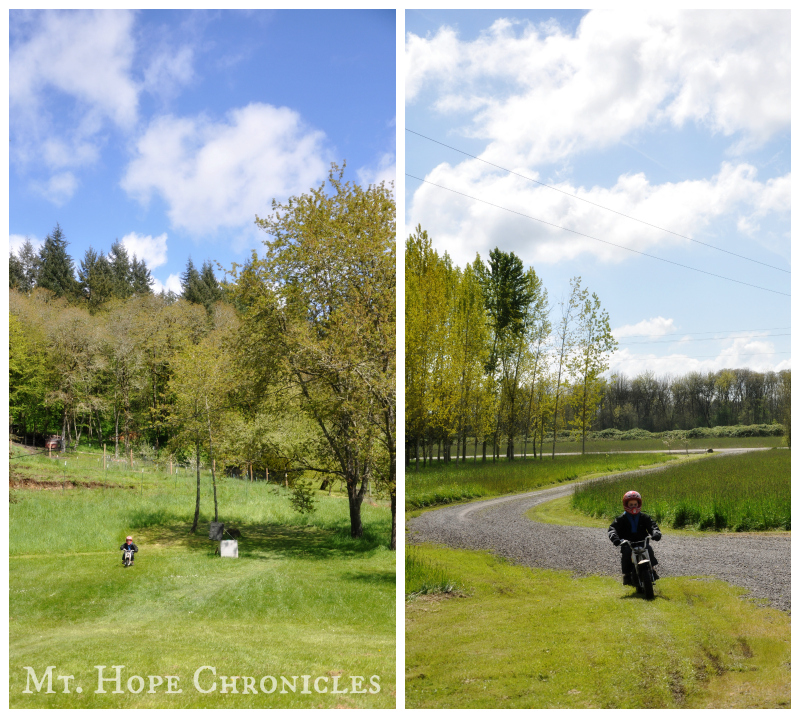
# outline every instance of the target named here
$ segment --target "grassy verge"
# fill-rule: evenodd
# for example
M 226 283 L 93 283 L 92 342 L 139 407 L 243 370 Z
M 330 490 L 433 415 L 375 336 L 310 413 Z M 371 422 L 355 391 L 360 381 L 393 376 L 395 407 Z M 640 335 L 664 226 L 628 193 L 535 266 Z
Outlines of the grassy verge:
M 406 704 L 408 708 L 784 708 L 790 707 L 790 616 L 740 598 L 742 591 L 719 581 L 680 578 L 660 580 L 655 602 L 645 602 L 614 579 L 605 577 L 572 578 L 569 573 L 516 567 L 485 553 L 422 546 L 419 554 L 469 587 L 470 597 L 420 597 L 406 605 Z
M 238 560 L 216 558 L 206 530 L 214 510 L 208 481 L 204 478 L 201 523 L 197 535 L 188 534 L 194 506 L 192 481 L 158 476 L 114 476 L 114 483 L 136 488 L 82 488 L 79 482 L 98 478 L 88 470 L 67 477 L 77 488 L 65 487 L 53 464 L 24 469 L 14 461 L 12 473 L 56 488 L 12 490 L 10 507 L 9 646 L 10 707 L 19 708 L 247 708 L 266 707 L 289 708 L 392 708 L 395 704 L 395 554 L 387 549 L 390 513 L 384 505 L 363 507 L 364 539 L 350 539 L 347 501 L 318 493 L 318 511 L 304 517 L 292 512 L 286 490 L 262 482 L 244 486 L 242 481 L 219 480 L 220 519 L 241 529 Z M 43 690 L 26 694 L 27 665 L 41 678 L 47 666 L 55 666 L 52 695 Z M 151 694 L 129 678 L 177 675 L 182 693 L 167 694 L 167 680 Z M 121 693 L 97 692 L 99 664 L 107 666 L 105 676 L 115 675 L 111 666 L 123 665 Z M 118 547 L 129 532 L 141 549 L 132 568 L 122 568 Z M 201 689 L 217 688 L 204 694 L 193 685 L 194 672 L 203 666 L 214 666 L 216 678 L 207 669 L 199 679 Z M 275 676 L 278 687 L 269 694 L 258 688 L 262 677 Z M 74 675 L 69 694 L 58 675 Z M 244 692 L 244 677 L 254 678 L 255 692 Z M 310 676 L 308 692 L 304 692 L 304 676 Z M 369 677 L 378 676 L 379 693 Z M 234 693 L 230 677 L 239 676 Z M 264 691 L 272 689 L 271 679 L 265 680 Z M 228 677 L 225 692 L 221 676 Z
M 619 454 L 571 456 L 524 461 L 503 461 L 472 464 L 466 463 L 443 465 L 434 464 L 418 472 L 409 469 L 406 474 L 406 510 L 415 509 L 461 501 L 523 492 L 588 477 L 636 469 L 642 467 L 678 460 L 678 455 L 658 454 L 630 455 Z
M 744 531 L 791 530 L 791 460 L 789 451 L 767 451 L 720 457 L 671 468 L 658 476 L 644 476 L 637 480 L 636 488 L 645 498 L 647 512 L 661 524 L 675 528 L 692 527 L 701 529 Z M 609 479 L 577 487 L 572 497 L 572 507 L 590 516 L 611 520 L 620 513 L 620 498 L 631 482 Z
M 439 594 L 453 594 L 459 591 L 459 583 L 451 578 L 441 566 L 433 562 L 414 546 L 407 546 L 405 562 L 405 592 L 407 599 L 424 595 Z

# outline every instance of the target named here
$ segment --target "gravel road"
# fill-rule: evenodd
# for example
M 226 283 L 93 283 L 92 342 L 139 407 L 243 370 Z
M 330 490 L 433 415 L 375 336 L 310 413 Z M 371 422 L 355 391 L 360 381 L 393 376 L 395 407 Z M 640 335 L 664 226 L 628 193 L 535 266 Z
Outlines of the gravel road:
M 515 562 L 533 567 L 570 570 L 577 575 L 603 574 L 621 578 L 619 551 L 609 541 L 605 529 L 559 526 L 534 522 L 524 515 L 530 508 L 550 500 L 569 495 L 575 489 L 571 485 L 447 507 L 428 512 L 408 521 L 407 542 L 412 543 L 430 542 L 466 549 L 490 550 Z M 724 534 L 683 535 L 667 534 L 654 547 L 659 562 L 658 573 L 663 578 L 674 576 L 712 576 L 749 590 L 751 596 L 768 599 L 771 605 L 782 610 L 790 611 L 790 535 Z M 664 469 L 657 467 L 621 474 L 633 476 Z

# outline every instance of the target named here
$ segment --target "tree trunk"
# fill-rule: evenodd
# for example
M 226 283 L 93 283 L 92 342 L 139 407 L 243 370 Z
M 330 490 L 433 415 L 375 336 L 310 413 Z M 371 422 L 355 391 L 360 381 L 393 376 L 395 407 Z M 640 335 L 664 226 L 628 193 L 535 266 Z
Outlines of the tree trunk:
M 391 535 L 390 549 L 394 551 L 396 548 L 396 491 L 392 489 L 391 496 L 391 514 L 392 518 Z
M 196 503 L 193 524 L 189 532 L 194 534 L 198 526 L 200 506 L 200 447 L 199 436 L 196 439 L 196 462 L 197 480 L 196 499 Z
M 218 509 L 217 490 L 215 476 L 215 462 L 213 454 L 213 449 L 212 434 L 210 418 L 210 413 L 208 405 L 207 396 L 205 400 L 209 433 L 209 443 L 211 466 L 214 503 L 214 521 L 218 523 Z M 251 465 L 251 481 L 252 479 L 252 463 Z
M 357 490 L 357 479 L 354 477 L 347 477 L 347 485 L 351 530 L 351 538 L 361 538 L 363 535 L 363 528 L 360 514 L 361 506 L 363 499 L 363 481 L 361 491 Z

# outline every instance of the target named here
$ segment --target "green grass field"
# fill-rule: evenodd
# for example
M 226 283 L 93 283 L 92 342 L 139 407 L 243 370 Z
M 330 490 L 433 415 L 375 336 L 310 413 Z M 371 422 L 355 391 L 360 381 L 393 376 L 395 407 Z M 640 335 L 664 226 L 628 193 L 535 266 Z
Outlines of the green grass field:
M 197 535 L 188 534 L 194 507 L 194 477 L 117 470 L 105 478 L 94 457 L 67 459 L 67 467 L 47 458 L 11 459 L 11 482 L 41 481 L 40 486 L 11 490 L 9 544 L 10 706 L 16 708 L 215 708 L 298 707 L 392 708 L 395 704 L 395 554 L 387 549 L 391 515 L 385 504 L 363 506 L 364 539 L 350 539 L 347 501 L 340 495 L 318 494 L 318 512 L 308 517 L 292 512 L 286 490 L 263 482 L 251 483 L 217 477 L 221 520 L 240 529 L 239 559 L 221 559 L 212 555 L 216 544 L 208 540 L 208 521 L 214 517 L 210 483 L 204 474 L 201 523 Z M 133 567 L 124 569 L 118 548 L 130 532 L 140 549 Z M 53 694 L 28 686 L 27 665 L 40 678 L 53 665 Z M 121 694 L 107 681 L 105 693 L 98 693 L 98 665 L 106 666 L 104 677 L 115 676 L 113 666 L 122 665 Z M 177 676 L 180 692 L 167 693 L 167 676 Z M 134 677 L 156 677 L 152 694 Z M 74 675 L 68 694 L 59 675 Z M 80 481 L 100 483 L 97 488 L 71 487 Z M 202 671 L 195 688 L 193 674 L 205 665 L 216 668 Z M 102 488 L 103 481 L 133 488 Z
M 789 450 L 773 450 L 705 459 L 670 468 L 667 472 L 641 477 L 635 486 L 644 498 L 646 511 L 658 522 L 673 528 L 692 527 L 701 529 L 744 531 L 791 530 L 791 459 Z M 572 507 L 593 517 L 611 520 L 620 513 L 620 498 L 631 482 L 611 479 L 577 487 L 572 497 Z
M 413 466 L 406 470 L 406 510 L 421 508 L 461 501 L 506 494 L 518 493 L 585 477 L 635 469 L 644 466 L 679 460 L 679 455 L 655 454 L 596 454 L 581 456 L 561 456 L 554 459 L 547 457 L 541 460 L 508 460 L 443 464 L 433 463 L 417 472 Z
M 415 547 L 416 557 L 466 588 L 459 594 L 417 596 L 406 604 L 406 707 L 416 708 L 790 708 L 791 685 L 790 660 L 790 615 L 740 598 L 743 591 L 720 581 L 688 578 L 661 579 L 655 601 L 647 602 L 610 577 L 572 578 L 569 573 L 514 566 L 486 553 L 423 546 Z

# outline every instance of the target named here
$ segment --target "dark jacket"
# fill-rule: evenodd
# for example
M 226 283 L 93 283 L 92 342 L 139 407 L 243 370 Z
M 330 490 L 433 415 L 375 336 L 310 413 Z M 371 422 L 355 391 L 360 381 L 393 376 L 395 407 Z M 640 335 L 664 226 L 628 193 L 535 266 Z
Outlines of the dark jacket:
M 138 548 L 133 542 L 129 545 L 125 542 L 120 548 L 120 550 L 131 550 L 135 553 L 136 552 L 138 552 Z
M 660 534 L 660 530 L 653 518 L 643 512 L 639 514 L 638 526 L 635 534 L 629 521 L 627 512 L 623 512 L 621 515 L 614 519 L 608 530 L 608 537 L 613 543 L 619 540 L 638 541 L 644 540 L 648 534 L 652 536 L 656 532 Z

